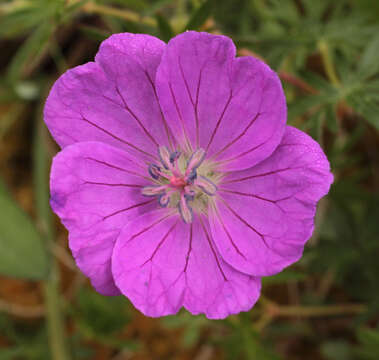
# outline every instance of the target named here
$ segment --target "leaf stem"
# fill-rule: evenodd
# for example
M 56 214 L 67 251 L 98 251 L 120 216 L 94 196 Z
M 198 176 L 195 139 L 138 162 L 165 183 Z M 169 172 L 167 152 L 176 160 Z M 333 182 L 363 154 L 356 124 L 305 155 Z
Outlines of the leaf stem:
M 280 70 L 279 75 L 279 76 L 281 80 L 291 84 L 296 87 L 305 92 L 311 94 L 318 94 L 319 92 L 318 90 L 314 88 L 303 80 L 290 73 L 285 72 Z
M 367 306 L 363 304 L 352 304 L 330 305 L 313 306 L 291 305 L 280 305 L 262 295 L 260 300 L 261 306 L 261 314 L 258 320 L 253 325 L 257 331 L 261 331 L 273 321 L 279 317 L 323 317 L 345 315 L 353 315 L 360 314 L 367 311 Z
M 320 52 L 323 64 L 328 78 L 332 84 L 336 87 L 340 87 L 340 82 L 337 75 L 330 53 L 328 44 L 325 40 L 321 39 L 320 41 L 319 39 L 317 46 Z
M 64 318 L 63 320 L 61 297 L 59 289 L 59 271 L 57 262 L 51 251 L 54 243 L 54 230 L 49 202 L 48 177 L 48 167 L 49 159 L 47 155 L 44 138 L 45 128 L 40 116 L 36 120 L 36 124 L 33 154 L 34 164 L 34 181 L 36 206 L 40 229 L 46 240 L 46 247 L 50 254 L 50 272 L 48 277 L 44 284 L 44 295 L 48 337 L 52 360 L 68 360 L 71 358 L 65 341 Z
M 48 333 L 49 343 L 52 360 L 69 360 L 70 358 L 66 347 L 64 327 L 61 310 L 60 312 L 61 306 L 59 287 L 59 275 L 56 261 L 52 256 L 51 272 L 48 280 L 44 284 L 44 292 L 46 308 L 46 313 Z
M 313 306 L 279 306 L 273 309 L 274 315 L 284 317 L 288 316 L 307 317 L 321 317 L 325 316 L 350 315 L 359 314 L 366 311 L 366 306 L 359 304 L 343 304 L 339 305 L 335 305 Z

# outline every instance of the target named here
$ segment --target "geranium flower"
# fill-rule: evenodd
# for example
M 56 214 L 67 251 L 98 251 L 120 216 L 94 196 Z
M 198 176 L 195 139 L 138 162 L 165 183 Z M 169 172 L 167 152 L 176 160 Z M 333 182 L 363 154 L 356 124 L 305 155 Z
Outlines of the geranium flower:
M 182 306 L 193 314 L 203 313 L 209 318 L 222 318 L 251 308 L 259 298 L 262 277 L 278 273 L 301 257 L 304 245 L 312 234 L 317 201 L 328 192 L 332 179 L 327 158 L 317 143 L 304 133 L 286 124 L 286 104 L 279 77 L 263 62 L 253 57 L 235 57 L 235 47 L 228 37 L 190 31 L 177 36 L 167 44 L 149 35 L 115 34 L 103 42 L 94 61 L 72 69 L 61 76 L 53 86 L 45 106 L 45 122 L 62 150 L 54 159 L 51 172 L 51 205 L 69 232 L 69 245 L 78 266 L 91 281 L 96 290 L 105 295 L 124 294 L 144 314 L 154 317 L 176 313 Z

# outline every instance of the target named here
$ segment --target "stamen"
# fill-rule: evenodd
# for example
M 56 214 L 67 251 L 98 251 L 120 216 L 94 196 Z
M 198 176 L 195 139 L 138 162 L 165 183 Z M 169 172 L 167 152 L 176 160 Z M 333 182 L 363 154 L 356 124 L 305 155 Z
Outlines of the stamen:
M 185 196 L 187 200 L 193 200 L 196 194 L 194 190 L 189 187 L 191 186 L 185 186 L 184 191 L 184 196 Z
M 177 161 L 181 154 L 181 152 L 177 151 L 170 153 L 167 147 L 163 146 L 158 148 L 158 152 L 161 162 L 165 169 L 169 170 L 176 176 L 181 176 Z
M 206 154 L 204 150 L 200 148 L 196 150 L 189 159 L 187 163 L 186 175 L 190 174 L 193 170 L 198 168 L 200 166 L 204 159 Z
M 148 168 L 148 171 L 150 175 L 153 179 L 158 180 L 160 176 L 160 172 L 161 168 L 157 165 L 153 164 L 150 164 Z
M 162 186 L 156 185 L 157 186 L 152 185 L 154 186 L 147 186 L 142 189 L 142 195 L 147 196 L 156 196 L 166 192 L 167 188 L 167 185 Z
M 193 184 L 195 179 L 197 178 L 197 173 L 196 169 L 193 169 L 189 174 L 186 179 L 188 183 Z
M 180 169 L 179 170 L 178 160 L 181 154 L 181 152 L 175 151 L 170 156 L 170 160 L 172 167 L 170 168 L 172 172 L 175 176 L 180 177 L 182 176 Z
M 201 193 L 213 196 L 217 190 L 217 186 L 208 178 L 198 174 L 197 170 L 204 160 L 206 154 L 203 149 L 199 149 L 194 152 L 188 160 L 185 169 L 181 167 L 185 164 L 181 162 L 179 167 L 180 150 L 172 152 L 165 146 L 158 147 L 158 152 L 162 166 L 154 164 L 150 164 L 148 168 L 148 172 L 158 185 L 147 186 L 142 189 L 142 194 L 146 196 L 156 196 L 160 207 L 177 207 L 183 221 L 187 224 L 193 222 L 193 214 L 192 205 L 197 210 L 202 211 L 207 202 L 206 198 Z M 205 166 L 200 173 L 207 173 Z M 190 207 L 189 202 L 192 202 Z
M 181 216 L 183 221 L 188 224 L 192 222 L 193 218 L 193 214 L 192 209 L 188 204 L 188 201 L 184 195 L 185 194 L 182 194 L 179 202 L 178 205 L 179 212 Z
M 164 167 L 168 170 L 170 166 L 170 152 L 167 148 L 166 146 L 162 146 L 158 148 L 158 154 L 161 162 Z
M 168 192 L 163 194 L 162 194 L 158 196 L 158 202 L 161 207 L 167 207 L 168 203 L 169 205 L 170 197 L 170 193 Z
M 212 181 L 207 178 L 203 176 L 199 176 L 197 180 L 195 181 L 195 185 L 199 186 L 205 193 L 211 196 L 212 196 L 216 193 L 217 189 L 217 187 Z
M 174 152 L 170 154 L 170 158 L 169 159 L 171 164 L 174 164 L 179 158 L 181 154 L 181 152 L 177 151 Z

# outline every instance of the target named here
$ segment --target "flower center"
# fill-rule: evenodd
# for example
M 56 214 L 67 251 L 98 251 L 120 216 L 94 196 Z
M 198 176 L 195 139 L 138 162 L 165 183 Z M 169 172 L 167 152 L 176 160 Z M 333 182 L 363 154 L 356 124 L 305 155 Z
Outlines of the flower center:
M 191 223 L 193 218 L 193 209 L 200 211 L 204 210 L 209 196 L 214 196 L 217 190 L 215 183 L 211 180 L 213 172 L 209 171 L 209 177 L 205 166 L 202 172 L 201 168 L 205 158 L 206 153 L 202 148 L 198 149 L 189 156 L 183 155 L 180 151 L 171 152 L 164 146 L 158 148 L 160 164 L 150 164 L 148 170 L 150 175 L 155 181 L 156 185 L 147 186 L 142 189 L 142 194 L 146 196 L 156 196 L 161 207 L 176 207 L 185 223 Z
M 170 184 L 172 187 L 181 188 L 182 188 L 187 184 L 185 179 L 182 177 L 172 176 L 170 179 Z

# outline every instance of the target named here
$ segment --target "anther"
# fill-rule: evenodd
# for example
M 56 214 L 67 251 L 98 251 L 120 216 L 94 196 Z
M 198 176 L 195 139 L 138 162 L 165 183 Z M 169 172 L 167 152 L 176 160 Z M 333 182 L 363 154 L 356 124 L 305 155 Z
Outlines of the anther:
M 146 196 L 153 196 L 157 197 L 158 202 L 161 207 L 176 206 L 183 221 L 187 224 L 193 222 L 193 211 L 190 202 L 197 206 L 198 199 L 197 194 L 204 193 L 211 196 L 215 194 L 217 190 L 217 186 L 209 179 L 197 173 L 197 170 L 204 160 L 206 154 L 203 149 L 197 149 L 188 160 L 186 166 L 185 170 L 180 168 L 179 163 L 179 159 L 181 155 L 180 151 L 171 152 L 166 146 L 158 147 L 158 153 L 162 166 L 154 164 L 149 164 L 148 171 L 151 177 L 160 183 L 157 185 L 147 186 L 142 189 L 142 194 Z
M 161 162 L 165 169 L 169 169 L 170 165 L 170 152 L 167 148 L 166 146 L 162 146 L 158 148 L 158 154 Z
M 192 169 L 192 170 L 188 175 L 186 179 L 188 183 L 193 184 L 195 180 L 197 177 L 197 173 L 196 169 Z
M 204 159 L 206 154 L 204 150 L 200 148 L 196 150 L 189 159 L 187 163 L 186 175 L 190 174 L 192 171 L 196 169 L 200 166 Z
M 159 179 L 160 175 L 161 168 L 157 165 L 153 164 L 150 164 L 148 168 L 148 171 L 150 175 L 153 179 L 157 180 Z
M 187 200 L 183 193 L 178 204 L 178 209 L 180 214 L 183 221 L 188 224 L 192 222 L 193 218 L 193 214 L 192 209 L 188 204 L 188 198 Z
M 202 189 L 205 193 L 211 196 L 215 195 L 216 191 L 217 191 L 217 187 L 212 181 L 207 178 L 203 176 L 199 176 L 195 182 L 195 186 L 196 185 Z
M 195 191 L 188 186 L 187 185 L 184 189 L 184 195 L 187 200 L 191 200 L 191 202 L 194 198 L 196 194 Z
M 160 186 L 158 185 L 154 186 L 154 185 L 152 186 L 147 186 L 143 188 L 142 189 L 142 195 L 147 196 L 156 196 L 165 193 L 167 189 L 167 185 Z
M 158 196 L 158 202 L 161 207 L 167 207 L 168 203 L 169 204 L 170 199 L 170 195 L 169 193 L 165 193 Z
M 177 161 L 178 160 L 181 154 L 181 152 L 177 151 L 175 151 L 170 154 L 170 158 L 169 159 L 171 164 L 174 164 L 176 160 Z

